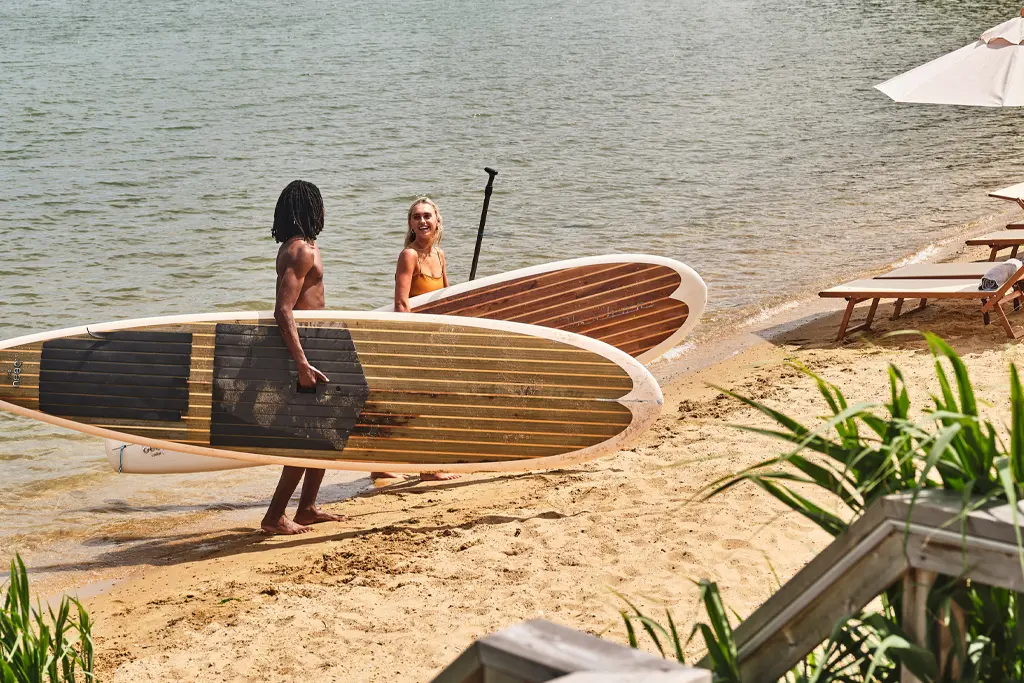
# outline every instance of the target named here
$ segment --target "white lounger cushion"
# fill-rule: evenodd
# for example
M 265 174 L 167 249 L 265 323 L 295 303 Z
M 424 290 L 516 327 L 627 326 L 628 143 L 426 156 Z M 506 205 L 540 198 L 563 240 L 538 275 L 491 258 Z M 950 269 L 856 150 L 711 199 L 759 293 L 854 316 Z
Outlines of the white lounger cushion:
M 855 296 L 861 298 L 953 298 L 978 299 L 991 296 L 995 293 L 979 291 L 980 278 L 975 280 L 937 279 L 874 279 L 856 280 L 834 287 L 819 293 L 823 297 L 846 297 Z
M 979 279 L 994 266 L 992 262 L 985 261 L 983 262 L 951 263 L 940 263 L 936 264 L 926 263 L 909 265 L 877 276 L 873 279 Z

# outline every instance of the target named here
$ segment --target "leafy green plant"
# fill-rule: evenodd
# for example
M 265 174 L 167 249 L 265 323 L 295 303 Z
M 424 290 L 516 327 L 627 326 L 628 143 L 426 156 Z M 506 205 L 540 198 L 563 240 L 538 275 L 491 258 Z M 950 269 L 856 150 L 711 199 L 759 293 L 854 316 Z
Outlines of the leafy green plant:
M 830 414 L 812 428 L 762 403 L 727 390 L 720 390 L 769 417 L 776 424 L 772 428 L 744 426 L 738 428 L 789 442 L 789 451 L 713 483 L 702 493 L 706 499 L 749 481 L 835 537 L 882 496 L 940 488 L 957 492 L 963 501 L 960 516 L 986 503 L 1008 503 L 1014 511 L 1024 492 L 1024 390 L 1016 366 L 1010 365 L 1011 424 L 1002 431 L 981 415 L 965 363 L 947 343 L 933 334 L 923 334 L 934 359 L 937 390 L 915 418 L 904 378 L 897 366 L 889 365 L 887 403 L 848 402 L 841 390 L 799 364 L 792 364 L 815 382 Z M 917 647 L 901 632 L 897 623 L 903 588 L 898 583 L 882 594 L 882 611 L 863 613 L 837 624 L 831 638 L 786 676 L 792 682 L 898 680 L 901 662 L 923 680 L 958 681 L 1024 681 L 1024 604 L 1015 592 L 943 576 L 930 592 L 928 607 L 933 624 L 941 624 L 953 640 L 955 661 L 939 669 L 931 652 Z M 738 681 L 735 648 L 725 610 L 704 599 L 710 625 L 699 624 L 717 681 Z M 647 635 L 671 633 L 631 606 L 632 612 L 623 611 L 623 619 L 643 624 Z M 804 494 L 812 488 L 842 508 L 836 513 Z M 1024 544 L 1015 518 L 1018 546 L 1024 573 Z M 932 629 L 931 644 L 935 645 L 937 629 Z
M 828 681 L 845 681 L 894 683 L 899 682 L 901 661 L 922 681 L 934 680 L 936 670 L 935 658 L 931 653 L 913 643 L 891 617 L 891 610 L 885 608 L 884 613 L 871 611 L 840 621 L 835 627 L 829 639 L 782 678 L 788 683 L 824 683 Z M 732 624 L 716 583 L 702 579 L 698 584 L 707 622 L 696 623 L 687 638 L 681 638 L 669 610 L 665 612 L 667 626 L 643 613 L 633 602 L 619 595 L 628 608 L 620 611 L 631 647 L 639 648 L 639 632 L 645 632 L 662 656 L 672 656 L 681 663 L 686 663 L 684 653 L 694 637 L 700 632 L 708 653 L 698 665 L 712 669 L 714 683 L 742 683 L 737 644 L 734 637 Z
M 30 596 L 27 571 L 21 557 L 16 555 L 10 565 L 10 577 L 3 596 L 3 607 L 0 611 L 0 683 L 71 683 L 78 680 L 93 680 L 94 654 L 91 632 L 92 625 L 88 614 L 79 601 L 64 596 L 56 612 L 49 606 L 44 614 L 41 604 L 32 608 Z

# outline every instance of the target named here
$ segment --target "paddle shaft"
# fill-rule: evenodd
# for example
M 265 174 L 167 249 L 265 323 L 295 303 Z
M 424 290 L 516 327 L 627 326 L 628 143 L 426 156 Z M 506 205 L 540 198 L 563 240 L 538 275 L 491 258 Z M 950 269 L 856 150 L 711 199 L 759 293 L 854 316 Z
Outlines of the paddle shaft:
M 475 278 L 478 262 L 489 203 L 492 192 L 494 179 L 498 172 L 491 168 L 485 167 L 484 171 L 488 173 L 488 181 L 484 191 L 484 199 L 475 247 L 469 280 L 471 281 Z

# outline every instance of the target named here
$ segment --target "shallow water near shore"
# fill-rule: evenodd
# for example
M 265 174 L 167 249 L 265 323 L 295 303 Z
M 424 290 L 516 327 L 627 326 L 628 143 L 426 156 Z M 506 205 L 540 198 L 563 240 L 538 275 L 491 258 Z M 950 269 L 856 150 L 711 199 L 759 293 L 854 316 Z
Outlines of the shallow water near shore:
M 324 194 L 328 224 L 321 238 L 329 306 L 365 310 L 388 302 L 407 204 L 418 193 L 433 195 L 445 212 L 445 250 L 454 283 L 468 276 L 487 165 L 498 168 L 479 271 L 481 276 L 562 258 L 618 251 L 663 254 L 694 267 L 710 285 L 709 311 L 692 342 L 712 342 L 763 308 L 774 310 L 818 285 L 891 263 L 978 219 L 1007 209 L 984 193 L 1020 180 L 1021 111 L 896 105 L 872 88 L 876 83 L 973 40 L 984 30 L 1014 15 L 1020 8 L 1007 2 L 817 6 L 778 2 L 502 2 L 483 4 L 421 0 L 396 5 L 362 2 L 152 4 L 103 0 L 84 7 L 42 0 L 11 0 L 0 6 L 0 240 L 0 338 L 78 324 L 152 315 L 268 308 L 273 300 L 275 247 L 268 230 L 278 192 L 296 176 L 318 183 Z M 169 554 L 213 517 L 252 526 L 278 477 L 273 467 L 174 477 L 118 476 L 107 466 L 99 440 L 0 413 L 0 561 L 18 549 L 40 572 L 129 565 L 136 552 L 165 538 Z M 323 496 L 335 500 L 366 484 L 332 473 Z

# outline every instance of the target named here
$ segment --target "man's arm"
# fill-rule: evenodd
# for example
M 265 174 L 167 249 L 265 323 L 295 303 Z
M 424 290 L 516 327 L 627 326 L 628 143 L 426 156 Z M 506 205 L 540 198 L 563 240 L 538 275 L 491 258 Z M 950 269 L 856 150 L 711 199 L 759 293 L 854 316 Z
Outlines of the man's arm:
M 317 381 L 328 382 L 328 377 L 309 364 L 301 345 L 293 315 L 294 306 L 301 292 L 301 288 L 307 274 L 314 264 L 315 258 L 313 251 L 306 245 L 296 241 L 297 248 L 289 248 L 285 254 L 286 261 L 284 271 L 278 278 L 274 316 L 283 339 L 297 366 L 299 385 L 306 388 L 314 387 Z
M 396 274 L 394 305 L 395 312 L 409 312 L 409 297 L 411 286 L 411 282 L 416 264 L 416 253 L 411 249 L 404 249 L 399 256 Z

